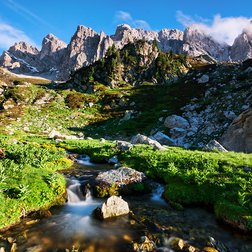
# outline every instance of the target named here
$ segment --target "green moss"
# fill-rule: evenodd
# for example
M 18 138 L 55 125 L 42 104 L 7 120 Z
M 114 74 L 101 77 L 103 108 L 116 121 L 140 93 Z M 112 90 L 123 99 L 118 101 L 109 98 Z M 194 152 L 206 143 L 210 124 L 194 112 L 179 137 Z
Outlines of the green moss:
M 39 144 L 31 143 L 21 144 L 23 143 L 13 144 L 9 144 L 10 138 L 2 136 L 0 139 L 0 145 L 5 151 L 5 158 L 0 160 L 0 197 L 1 201 L 0 208 L 0 229 L 5 228 L 19 221 L 21 217 L 25 216 L 30 212 L 48 208 L 53 205 L 64 201 L 65 187 L 65 180 L 63 176 L 54 171 L 65 168 L 66 168 L 72 165 L 72 161 L 65 159 L 65 151 L 49 145 L 40 146 Z

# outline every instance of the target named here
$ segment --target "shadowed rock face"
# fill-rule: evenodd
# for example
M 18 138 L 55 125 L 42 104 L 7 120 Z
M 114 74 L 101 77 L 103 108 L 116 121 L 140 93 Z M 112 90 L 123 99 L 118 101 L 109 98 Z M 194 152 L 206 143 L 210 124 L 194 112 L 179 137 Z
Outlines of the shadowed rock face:
M 163 29 L 159 32 L 133 28 L 125 24 L 117 27 L 115 34 L 110 36 L 106 35 L 104 32 L 98 33 L 92 29 L 81 25 L 77 27 L 76 31 L 68 45 L 50 33 L 43 39 L 42 46 L 40 51 L 35 47 L 24 42 L 17 43 L 2 54 L 0 58 L 0 65 L 16 73 L 35 75 L 61 80 L 67 80 L 71 72 L 75 71 L 84 66 L 89 65 L 105 56 L 107 51 L 113 44 L 120 49 L 129 43 L 141 40 L 152 42 L 156 42 L 161 51 L 165 52 L 172 51 L 176 53 L 184 53 L 194 57 L 205 55 L 214 60 L 222 61 L 235 60 L 244 60 L 252 57 L 252 44 L 250 36 L 244 31 L 235 41 L 232 47 L 226 44 L 222 44 L 216 41 L 210 36 L 196 26 L 191 26 L 186 28 L 184 33 L 176 29 Z
M 252 37 L 248 34 L 245 32 L 244 32 L 236 38 L 233 45 L 231 49 L 231 58 L 236 61 L 242 61 L 245 59 L 247 59 L 252 58 Z
M 222 145 L 228 150 L 239 152 L 241 152 L 252 153 L 252 109 L 250 108 L 239 115 L 232 123 L 229 127 L 225 134 L 222 136 L 221 141 Z

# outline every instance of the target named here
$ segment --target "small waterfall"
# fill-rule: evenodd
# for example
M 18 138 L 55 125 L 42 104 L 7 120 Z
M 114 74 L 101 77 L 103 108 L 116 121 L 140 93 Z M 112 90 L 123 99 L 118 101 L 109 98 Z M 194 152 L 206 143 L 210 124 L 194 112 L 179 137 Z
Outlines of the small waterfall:
M 68 203 L 78 203 L 85 200 L 85 198 L 82 191 L 81 190 L 81 185 L 79 181 L 77 180 L 72 180 L 71 179 L 70 184 L 67 188 L 68 198 Z
M 163 198 L 162 199 L 162 195 L 164 192 L 164 186 L 158 183 L 156 183 L 155 182 L 154 187 L 152 191 L 151 199 L 152 201 L 161 202 L 165 202 Z
M 93 166 L 94 164 L 90 162 L 90 157 L 86 155 L 80 155 L 76 158 L 76 162 L 83 165 L 88 166 Z

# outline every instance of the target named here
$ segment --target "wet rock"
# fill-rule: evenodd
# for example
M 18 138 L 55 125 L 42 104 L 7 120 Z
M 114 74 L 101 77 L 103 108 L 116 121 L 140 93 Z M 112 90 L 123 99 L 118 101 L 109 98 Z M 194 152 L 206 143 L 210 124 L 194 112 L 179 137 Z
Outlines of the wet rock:
M 219 142 L 215 140 L 211 140 L 204 148 L 204 150 L 210 151 L 215 150 L 217 150 L 221 152 L 227 152 L 227 151 Z
M 11 248 L 10 252 L 16 252 L 17 250 L 17 243 L 13 243 L 11 247 Z
M 142 238 L 141 236 L 141 239 L 139 243 L 134 243 L 133 246 L 133 250 L 137 252 L 149 252 L 156 251 L 156 246 L 154 242 L 150 240 L 147 236 L 143 236 Z
M 1 247 L 0 250 L 0 252 L 5 252 L 5 248 L 3 247 Z
M 185 246 L 185 243 L 183 239 L 175 237 L 173 237 L 170 241 L 170 245 L 171 249 L 175 250 L 176 251 L 182 251 Z
M 216 252 L 214 251 L 223 252 L 229 252 L 229 249 L 221 242 L 216 240 L 212 237 L 209 237 L 208 240 L 207 244 L 211 246 L 210 249 L 213 249 L 211 250 L 205 251 L 208 252 Z M 207 248 L 209 248 L 208 246 Z
M 12 244 L 16 241 L 15 238 L 11 237 L 8 237 L 7 239 L 8 243 Z
M 120 194 L 128 195 L 143 192 L 147 190 L 146 184 L 145 186 L 146 177 L 144 173 L 136 171 L 136 170 L 126 167 L 122 167 L 120 168 L 111 170 L 104 172 L 100 172 L 96 178 L 95 181 L 95 190 L 94 192 L 97 197 L 102 197 Z
M 120 197 L 114 196 L 109 197 L 106 202 L 102 204 L 102 207 L 100 208 L 96 208 L 94 212 L 95 216 L 100 219 L 105 219 L 119 216 L 128 214 L 129 212 L 129 207 L 127 202 L 125 201 Z
M 175 128 L 179 128 L 186 129 L 190 127 L 188 126 L 190 126 L 188 121 L 184 118 L 180 116 L 176 115 L 172 115 L 170 116 L 169 116 L 165 119 L 164 126 L 170 129 Z
M 129 150 L 133 148 L 133 145 L 130 143 L 126 141 L 116 141 L 116 147 L 118 150 L 125 151 Z
M 154 139 L 158 141 L 160 144 L 165 145 L 174 145 L 175 143 L 173 139 L 161 132 L 157 132 L 157 133 L 153 135 Z

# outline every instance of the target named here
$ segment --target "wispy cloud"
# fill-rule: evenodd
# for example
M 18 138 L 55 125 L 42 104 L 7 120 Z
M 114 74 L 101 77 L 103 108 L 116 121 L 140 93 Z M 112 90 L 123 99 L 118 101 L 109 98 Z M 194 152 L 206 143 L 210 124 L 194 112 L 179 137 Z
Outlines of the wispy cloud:
M 33 45 L 35 45 L 34 41 L 30 38 L 22 31 L 6 23 L 2 22 L 0 22 L 0 48 L 3 49 L 7 49 L 15 43 L 19 41 L 22 41 L 27 42 Z
M 115 21 L 117 24 L 120 23 L 125 23 L 133 27 L 134 28 L 142 28 L 146 30 L 150 30 L 151 28 L 149 24 L 145 20 L 141 20 L 135 19 L 132 17 L 130 13 L 122 11 L 117 11 L 115 17 Z
M 180 11 L 177 11 L 176 17 L 178 22 L 185 26 L 193 25 L 192 24 L 206 33 L 210 35 L 215 39 L 220 42 L 224 42 L 230 45 L 234 44 L 233 43 L 235 38 L 245 30 L 248 31 L 252 31 L 252 26 L 250 22 L 251 18 L 242 16 L 238 17 L 223 17 L 218 14 L 214 16 L 212 20 L 207 19 L 197 16 L 191 16 L 187 15 Z
M 13 0 L 5 0 L 4 2 L 7 7 L 8 7 L 15 12 L 21 16 L 25 18 L 29 21 L 32 22 L 36 22 L 44 25 L 50 28 L 54 28 L 51 25 L 39 16 L 27 8 Z

